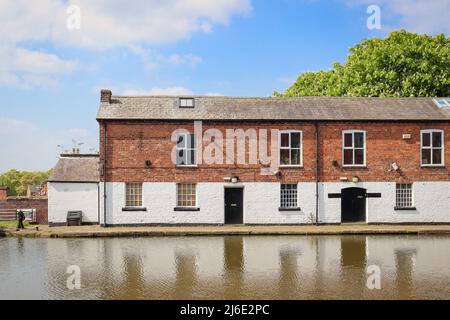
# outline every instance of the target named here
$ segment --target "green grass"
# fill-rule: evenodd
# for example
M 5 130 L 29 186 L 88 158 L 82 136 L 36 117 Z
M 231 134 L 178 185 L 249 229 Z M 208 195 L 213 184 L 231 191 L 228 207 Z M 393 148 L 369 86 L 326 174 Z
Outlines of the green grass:
M 3 228 L 16 228 L 18 224 L 18 221 L 16 220 L 14 221 L 0 221 L 0 229 Z M 28 221 L 24 221 L 24 226 L 26 227 L 30 226 L 30 225 Z

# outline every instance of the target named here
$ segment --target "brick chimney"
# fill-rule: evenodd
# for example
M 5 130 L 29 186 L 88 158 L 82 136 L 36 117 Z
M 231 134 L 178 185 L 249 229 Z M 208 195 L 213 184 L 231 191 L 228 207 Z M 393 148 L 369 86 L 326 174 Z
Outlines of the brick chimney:
M 0 200 L 5 200 L 7 199 L 7 195 L 8 187 L 4 186 L 0 186 Z
M 110 103 L 111 101 L 112 91 L 108 89 L 102 89 L 101 91 L 100 102 L 103 103 Z

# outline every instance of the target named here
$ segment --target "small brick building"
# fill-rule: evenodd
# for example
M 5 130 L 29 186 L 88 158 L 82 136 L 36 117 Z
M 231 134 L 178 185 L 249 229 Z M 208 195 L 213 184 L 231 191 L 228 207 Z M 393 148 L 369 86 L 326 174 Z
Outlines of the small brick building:
M 426 98 L 362 98 L 330 97 L 273 98 L 207 97 L 169 97 L 165 96 L 137 97 L 113 96 L 109 90 L 102 90 L 100 107 L 97 117 L 100 129 L 100 224 L 105 225 L 150 224 L 294 224 L 356 222 L 375 223 L 450 223 L 450 100 Z

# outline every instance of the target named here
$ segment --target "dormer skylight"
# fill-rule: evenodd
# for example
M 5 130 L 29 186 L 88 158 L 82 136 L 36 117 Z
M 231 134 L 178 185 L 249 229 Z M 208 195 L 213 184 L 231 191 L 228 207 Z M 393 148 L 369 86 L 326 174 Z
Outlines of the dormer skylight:
M 179 107 L 182 108 L 194 108 L 195 104 L 194 98 L 179 97 Z
M 450 98 L 446 97 L 448 98 L 435 98 L 433 99 L 435 103 L 438 107 L 450 107 Z

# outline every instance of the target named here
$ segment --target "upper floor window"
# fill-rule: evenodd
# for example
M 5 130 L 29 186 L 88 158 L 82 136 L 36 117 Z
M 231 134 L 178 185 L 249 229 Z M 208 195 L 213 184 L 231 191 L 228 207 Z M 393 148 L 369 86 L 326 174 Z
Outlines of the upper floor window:
M 302 166 L 302 132 L 294 130 L 287 130 L 285 131 L 280 131 L 279 138 L 279 157 L 281 166 Z
M 343 133 L 343 166 L 365 166 L 366 162 L 365 157 L 366 159 L 366 132 L 359 130 L 344 130 Z
M 182 108 L 194 108 L 195 105 L 194 98 L 179 98 L 179 107 Z
M 126 183 L 125 187 L 126 191 L 126 200 L 126 206 L 129 207 L 142 207 L 142 183 Z
M 436 166 L 443 165 L 444 161 L 444 152 L 443 154 L 444 146 L 444 134 L 443 130 L 429 129 L 431 130 L 421 130 L 421 166 Z
M 177 152 L 177 160 L 176 164 L 179 166 L 192 166 L 196 165 L 196 139 L 195 134 L 184 133 L 178 135 L 177 138 L 176 152 Z
M 298 206 L 298 195 L 297 188 L 298 188 L 297 184 L 281 184 L 280 205 L 281 208 L 297 208 Z

